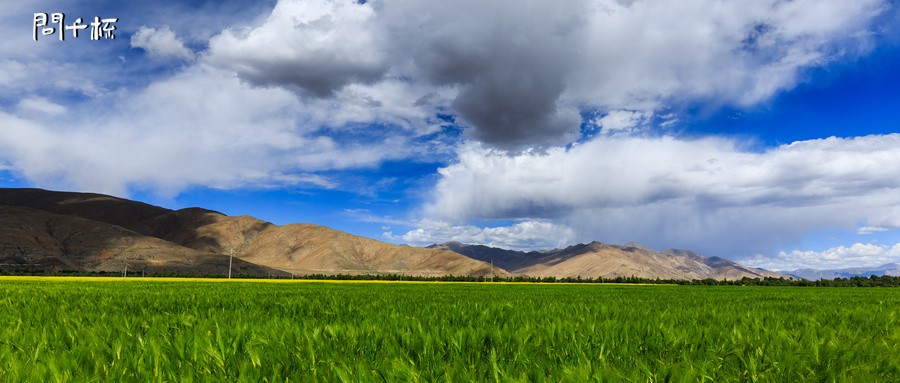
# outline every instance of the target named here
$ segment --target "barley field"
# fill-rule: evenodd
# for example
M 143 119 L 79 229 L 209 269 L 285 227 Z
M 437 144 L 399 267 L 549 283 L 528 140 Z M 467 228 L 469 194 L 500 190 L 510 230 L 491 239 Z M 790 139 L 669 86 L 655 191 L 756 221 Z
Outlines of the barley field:
M 784 287 L 448 283 L 263 281 L 91 278 L 0 278 L 0 382 L 129 382 L 223 382 L 232 381 L 275 382 L 295 381 L 552 382 L 618 381 L 639 382 L 900 382 L 900 288 L 816 288 Z

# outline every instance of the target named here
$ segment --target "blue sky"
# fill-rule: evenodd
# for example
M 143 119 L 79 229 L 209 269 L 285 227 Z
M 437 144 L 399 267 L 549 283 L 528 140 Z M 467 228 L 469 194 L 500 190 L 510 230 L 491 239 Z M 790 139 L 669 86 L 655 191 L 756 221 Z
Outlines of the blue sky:
M 870 266 L 900 261 L 900 61 L 900 14 L 895 1 L 574 1 L 561 8 L 556 2 L 448 1 L 435 4 L 414 1 L 366 2 L 320 0 L 131 2 L 73 0 L 5 2 L 0 9 L 0 187 L 29 187 L 107 193 L 173 208 L 200 206 L 232 215 L 251 215 L 279 224 L 314 223 L 394 243 L 424 245 L 452 240 L 518 249 L 543 249 L 596 240 L 609 243 L 639 242 L 653 248 L 684 248 L 776 270 Z M 34 12 L 63 12 L 69 25 L 77 18 L 117 17 L 115 39 L 90 40 L 88 34 L 32 38 Z

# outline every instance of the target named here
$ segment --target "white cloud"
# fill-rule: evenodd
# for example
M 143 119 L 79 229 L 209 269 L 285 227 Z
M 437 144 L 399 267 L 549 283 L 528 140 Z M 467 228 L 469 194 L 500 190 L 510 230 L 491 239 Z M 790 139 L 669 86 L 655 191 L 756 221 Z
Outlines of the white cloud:
M 68 110 L 65 106 L 54 103 L 42 97 L 36 97 L 32 98 L 26 98 L 21 100 L 18 105 L 18 109 L 23 113 L 37 112 L 49 115 L 56 116 L 64 113 Z
M 270 181 L 260 180 L 260 183 L 255 184 L 254 187 L 265 188 L 263 187 L 276 188 L 282 187 L 290 185 L 292 186 L 299 185 L 314 185 L 326 189 L 332 189 L 338 187 L 338 184 L 327 178 L 317 174 L 301 173 L 286 174 L 277 172 L 271 174 L 266 178 Z
M 453 225 L 444 221 L 430 220 L 422 220 L 416 223 L 416 229 L 410 231 L 398 238 L 389 233 L 385 233 L 386 238 L 396 241 L 403 241 L 410 244 L 424 246 L 432 244 L 454 241 L 463 243 L 478 244 L 509 249 L 524 250 L 558 248 L 569 244 L 575 234 L 570 228 L 550 222 L 535 220 L 525 220 L 509 226 L 479 228 L 471 225 Z
M 350 124 L 371 123 L 386 124 L 404 128 L 416 135 L 427 135 L 439 131 L 443 122 L 434 118 L 435 111 L 431 103 L 444 103 L 451 98 L 451 91 L 447 89 L 435 89 L 399 79 L 386 79 L 375 84 L 351 84 L 336 91 L 333 98 L 328 100 L 306 100 L 305 102 L 321 105 L 322 110 L 314 112 L 318 117 L 330 125 L 339 127 Z
M 103 80 L 116 79 L 115 75 L 100 67 L 84 67 L 75 63 L 43 58 L 36 58 L 32 60 L 0 60 L 0 95 L 20 101 L 27 99 L 42 99 L 44 95 L 55 95 L 73 92 L 89 97 L 96 97 L 108 91 L 99 83 Z
M 884 232 L 889 230 L 889 228 L 882 227 L 878 226 L 863 226 L 865 227 L 860 227 L 857 231 L 858 234 L 863 235 L 867 235 L 879 232 Z
M 331 96 L 346 85 L 353 83 L 368 83 L 379 79 L 387 70 L 387 53 L 379 41 L 381 36 L 374 34 L 371 25 L 378 20 L 370 5 L 348 1 L 305 0 L 280 0 L 264 24 L 256 28 L 247 30 L 226 30 L 211 40 L 207 60 L 234 70 L 243 78 L 257 84 L 266 85 L 278 84 L 301 92 L 308 92 L 317 96 Z
M 142 26 L 132 35 L 131 42 L 132 47 L 144 49 L 150 57 L 161 59 L 170 59 L 174 58 L 181 59 L 190 59 L 194 57 L 193 52 L 186 48 L 183 43 L 167 25 L 160 28 L 153 28 Z
M 653 247 L 681 247 L 726 257 L 747 256 L 797 242 L 810 230 L 828 228 L 854 229 L 859 221 L 883 227 L 900 227 L 900 138 L 898 134 L 847 139 L 835 138 L 795 142 L 758 153 L 742 149 L 739 142 L 722 138 L 683 140 L 674 138 L 602 137 L 567 150 L 557 147 L 544 153 L 530 152 L 513 155 L 473 145 L 459 153 L 459 162 L 438 170 L 441 178 L 431 194 L 434 199 L 425 207 L 426 215 L 456 223 L 476 219 L 542 219 L 574 228 L 578 241 L 598 240 L 615 243 L 637 241 Z
M 399 219 L 389 216 L 380 216 L 373 214 L 370 210 L 364 209 L 344 209 L 344 213 L 351 217 L 353 220 L 358 222 L 373 223 L 402 226 L 411 226 L 410 222 L 405 220 Z M 383 226 L 382 230 L 390 230 L 390 226 Z
M 765 1 L 724 3 L 704 0 L 691 1 L 636 1 L 625 3 L 598 3 L 585 25 L 589 31 L 588 46 L 597 47 L 582 57 L 581 71 L 575 73 L 572 92 L 593 100 L 603 100 L 609 105 L 634 108 L 641 102 L 653 105 L 671 97 L 750 105 L 769 98 L 778 91 L 791 88 L 796 82 L 799 71 L 808 67 L 821 65 L 855 52 L 854 47 L 862 46 L 859 34 L 882 8 L 884 2 L 800 1 L 791 2 Z M 602 70 L 590 70 L 592 64 Z
M 774 257 L 768 257 L 760 256 L 741 261 L 745 264 L 755 267 L 762 267 L 772 270 L 789 271 L 806 268 L 825 270 L 860 267 L 877 267 L 889 263 L 900 263 L 900 242 L 892 247 L 881 245 L 856 243 L 848 247 L 842 245 L 819 252 L 794 250 L 790 252 L 780 252 Z
M 163 194 L 175 194 L 187 187 L 198 185 L 217 188 L 266 187 L 304 184 L 330 188 L 338 185 L 319 172 L 337 169 L 364 168 L 375 166 L 385 159 L 408 158 L 418 155 L 420 149 L 410 149 L 407 135 L 393 135 L 386 131 L 373 141 L 364 143 L 340 141 L 321 134 L 320 127 L 328 122 L 317 117 L 328 118 L 327 108 L 319 104 L 301 104 L 293 94 L 280 88 L 256 88 L 244 84 L 231 73 L 202 65 L 190 68 L 170 78 L 133 93 L 119 93 L 97 98 L 70 113 L 68 124 L 49 123 L 48 116 L 20 116 L 0 111 L 0 161 L 6 161 L 31 182 L 49 187 L 62 187 L 124 195 L 135 189 L 151 190 Z
M 645 113 L 639 111 L 617 110 L 613 110 L 597 120 L 596 124 L 601 126 L 604 132 L 626 132 L 631 131 L 638 127 L 646 117 Z
M 29 77 L 28 73 L 28 69 L 26 65 L 18 61 L 12 60 L 0 60 L 0 86 L 5 86 L 7 87 L 21 82 Z

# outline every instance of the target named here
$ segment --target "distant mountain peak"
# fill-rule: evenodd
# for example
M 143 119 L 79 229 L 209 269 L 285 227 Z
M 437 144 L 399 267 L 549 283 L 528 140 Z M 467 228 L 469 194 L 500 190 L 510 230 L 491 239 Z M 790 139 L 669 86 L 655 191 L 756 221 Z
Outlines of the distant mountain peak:
M 584 244 L 574 244 L 565 248 L 538 252 L 537 251 L 525 252 L 493 248 L 481 245 L 456 245 L 447 247 L 466 256 L 485 261 L 489 261 L 515 274 L 542 277 L 546 276 L 595 278 L 600 277 L 635 276 L 647 278 L 676 279 L 703 279 L 707 278 L 736 280 L 741 278 L 782 277 L 782 275 L 769 271 L 747 268 L 724 258 L 714 257 L 706 258 L 692 251 L 671 249 L 656 252 L 634 242 L 619 246 L 606 244 L 597 240 Z
M 827 279 L 859 277 L 868 277 L 872 275 L 881 276 L 887 275 L 892 276 L 900 276 L 900 265 L 893 263 L 888 263 L 877 267 L 858 267 L 834 269 L 813 269 L 807 268 L 784 272 L 785 274 L 800 278 L 811 280 Z

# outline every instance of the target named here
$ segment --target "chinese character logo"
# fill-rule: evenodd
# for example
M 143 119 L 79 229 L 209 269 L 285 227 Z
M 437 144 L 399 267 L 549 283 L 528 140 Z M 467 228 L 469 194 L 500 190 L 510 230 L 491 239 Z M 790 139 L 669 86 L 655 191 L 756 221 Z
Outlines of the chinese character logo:
M 65 14 L 59 12 L 55 13 L 34 13 L 33 34 L 33 40 L 37 42 L 40 36 L 50 36 L 57 34 L 60 41 L 64 41 L 67 31 L 72 31 L 73 38 L 79 38 L 79 32 L 90 27 L 90 40 L 115 39 L 114 31 L 117 29 L 114 23 L 118 22 L 118 18 L 101 18 L 97 16 L 94 17 L 94 21 L 89 24 L 84 24 L 82 18 L 77 18 L 72 24 L 68 25 L 65 22 Z

